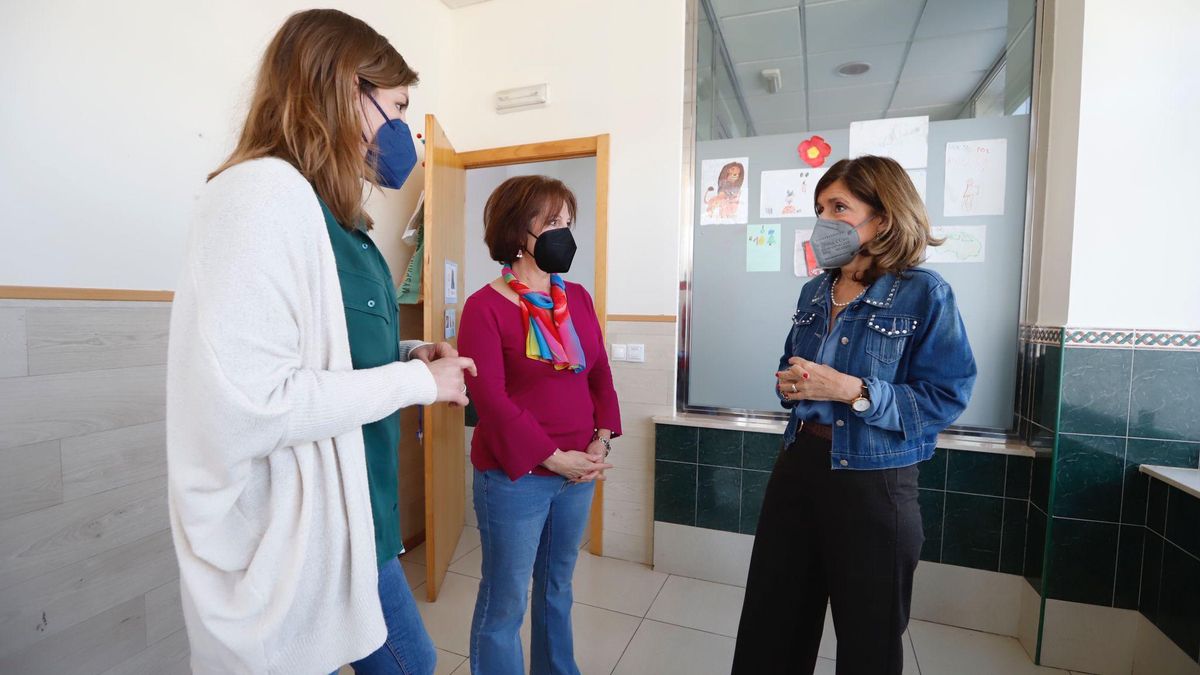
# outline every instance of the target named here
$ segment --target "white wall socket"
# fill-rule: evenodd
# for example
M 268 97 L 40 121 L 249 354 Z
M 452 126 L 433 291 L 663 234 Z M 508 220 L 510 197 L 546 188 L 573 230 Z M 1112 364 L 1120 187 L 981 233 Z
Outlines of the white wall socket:
M 612 356 L 612 361 L 624 361 L 628 360 L 627 349 L 627 345 L 623 344 L 611 344 Z
M 629 344 L 627 347 L 627 352 L 628 360 L 632 362 L 638 362 L 640 363 L 645 361 L 645 344 Z

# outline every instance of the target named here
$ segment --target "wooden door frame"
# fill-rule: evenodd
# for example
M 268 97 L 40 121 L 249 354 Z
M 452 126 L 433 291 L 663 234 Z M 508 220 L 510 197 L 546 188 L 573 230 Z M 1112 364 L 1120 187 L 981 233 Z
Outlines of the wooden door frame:
M 595 266 L 594 303 L 602 334 L 606 334 L 607 310 L 607 267 L 609 160 L 610 137 L 607 133 L 600 135 L 461 152 L 459 156 L 467 170 L 492 167 L 591 157 L 595 157 L 596 199 L 594 255 Z M 597 480 L 590 518 L 588 551 L 596 555 L 603 555 L 603 482 Z

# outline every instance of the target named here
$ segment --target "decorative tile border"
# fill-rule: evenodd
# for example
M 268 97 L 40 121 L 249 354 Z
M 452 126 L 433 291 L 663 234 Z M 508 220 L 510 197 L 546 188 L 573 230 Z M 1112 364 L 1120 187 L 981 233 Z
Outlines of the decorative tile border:
M 1077 348 L 1138 349 L 1185 351 L 1200 351 L 1200 332 L 1160 331 L 1133 329 L 1060 327 L 1022 324 L 1019 330 L 1019 338 L 1021 342 L 1036 344 Z

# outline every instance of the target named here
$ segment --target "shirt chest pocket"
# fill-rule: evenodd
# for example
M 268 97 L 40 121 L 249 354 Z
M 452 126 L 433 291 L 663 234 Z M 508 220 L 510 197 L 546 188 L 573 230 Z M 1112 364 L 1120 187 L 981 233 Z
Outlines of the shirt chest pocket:
M 346 310 L 376 317 L 386 323 L 390 323 L 391 318 L 387 304 L 388 300 L 386 290 L 379 281 L 371 277 L 350 272 L 339 270 L 343 302 Z M 354 318 L 351 314 L 348 319 Z
M 867 328 L 866 351 L 874 358 L 883 363 L 891 364 L 896 362 L 901 358 L 908 343 L 912 338 L 918 325 L 918 321 L 912 317 L 900 315 L 892 315 L 872 314 L 867 321 Z

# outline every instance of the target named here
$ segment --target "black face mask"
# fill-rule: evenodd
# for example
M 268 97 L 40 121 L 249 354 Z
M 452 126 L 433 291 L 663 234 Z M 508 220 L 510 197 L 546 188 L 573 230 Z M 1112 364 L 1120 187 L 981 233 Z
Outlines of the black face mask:
M 568 228 L 563 227 L 544 231 L 541 235 L 536 237 L 536 244 L 533 253 L 537 266 L 543 271 L 552 274 L 560 274 L 568 272 L 571 266 L 577 247 L 572 234 Z

